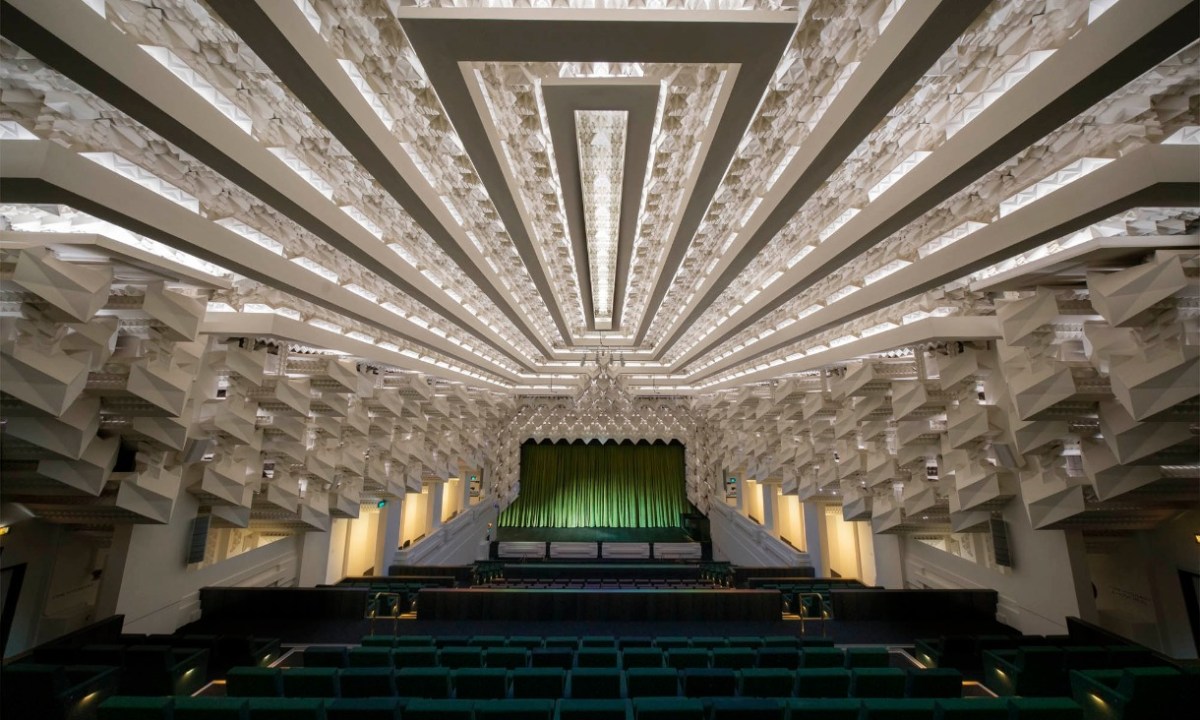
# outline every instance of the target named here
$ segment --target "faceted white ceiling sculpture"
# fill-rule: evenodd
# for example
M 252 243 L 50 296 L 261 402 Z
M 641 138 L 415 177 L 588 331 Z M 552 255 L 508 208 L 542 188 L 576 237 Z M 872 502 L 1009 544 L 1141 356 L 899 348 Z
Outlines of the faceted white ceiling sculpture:
M 612 310 L 616 271 L 617 239 L 621 214 L 621 189 L 624 171 L 628 115 L 627 111 L 582 111 L 576 110 L 574 114 L 580 173 L 581 194 L 583 203 L 595 324 L 598 329 L 607 330 L 612 328 Z

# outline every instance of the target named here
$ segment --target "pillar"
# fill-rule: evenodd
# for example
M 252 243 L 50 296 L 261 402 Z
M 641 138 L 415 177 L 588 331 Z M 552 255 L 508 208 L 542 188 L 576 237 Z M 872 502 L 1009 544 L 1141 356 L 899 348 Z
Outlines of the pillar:
M 824 512 L 820 504 L 813 502 L 804 502 L 800 504 L 803 520 L 806 547 L 810 562 L 814 568 L 815 576 L 825 578 L 828 574 L 828 561 L 823 536 L 825 528 Z
M 777 500 L 778 486 L 765 484 L 760 484 L 762 499 L 762 524 L 765 530 L 773 535 L 778 535 L 776 518 L 777 512 Z
M 319 584 L 324 584 L 328 581 L 326 576 L 329 563 L 330 539 L 330 532 L 311 531 L 304 534 L 301 546 L 301 554 L 297 582 L 298 587 L 314 587 Z
M 401 499 L 392 499 L 380 511 L 377 525 L 375 558 L 374 562 L 375 574 L 381 576 L 389 574 L 390 568 L 395 562 L 395 556 L 399 545 L 400 531 L 403 507 Z

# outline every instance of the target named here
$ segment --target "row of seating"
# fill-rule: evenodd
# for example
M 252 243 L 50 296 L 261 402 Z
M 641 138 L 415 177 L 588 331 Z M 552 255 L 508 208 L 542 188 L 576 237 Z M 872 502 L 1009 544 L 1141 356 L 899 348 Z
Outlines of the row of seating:
M 1065 695 L 1070 693 L 1069 673 L 1073 670 L 1114 669 L 1161 666 L 1165 663 L 1141 647 L 1129 645 L 1115 646 L 1026 646 L 1015 648 L 983 651 L 984 683 L 998 695 L 1048 696 Z
M 951 669 L 862 668 L 851 670 L 836 668 L 789 670 L 778 668 L 736 670 L 725 668 L 632 668 L 624 671 L 608 668 L 520 668 L 513 670 L 494 668 L 400 668 L 274 668 L 250 667 L 230 669 L 226 682 L 226 694 L 238 697 L 360 697 L 391 696 L 448 699 L 518 699 L 676 697 L 832 697 L 891 698 L 961 697 L 962 675 Z
M 833 647 L 806 647 L 802 649 L 781 647 L 749 647 L 683 648 L 629 647 L 623 650 L 600 648 L 545 648 L 448 646 L 443 648 L 408 646 L 364 646 L 349 648 L 338 646 L 313 646 L 303 651 L 303 662 L 305 667 L 394 667 L 497 668 L 510 669 L 527 667 L 598 668 L 668 667 L 677 669 L 696 668 L 844 668 L 887 667 L 890 663 L 890 653 L 884 647 L 856 647 L 844 649 Z
M 114 670 L 120 692 L 127 695 L 192 694 L 207 683 L 208 651 L 204 649 L 157 646 L 87 645 L 77 651 L 77 660 L 65 667 L 108 668 Z M 54 677 L 65 665 L 24 662 L 16 662 L 4 667 L 0 677 L 5 688 L 18 693 L 44 692 L 58 694 L 62 684 Z
M 487 584 L 487 587 L 507 589 L 581 589 L 594 590 L 617 589 L 714 589 L 718 587 L 711 582 L 699 580 L 623 580 L 583 581 L 573 580 L 565 581 L 543 580 L 511 580 L 497 579 Z
M 923 638 L 915 641 L 915 657 L 928 667 L 953 667 L 971 676 L 982 675 L 984 653 L 989 651 L 1014 650 L 1024 647 L 1057 647 L 1065 649 L 1072 669 L 1088 669 L 1088 663 L 1102 662 L 1111 667 L 1147 666 L 1161 664 L 1161 660 L 1149 649 L 1133 644 L 1095 644 L 1066 635 L 1007 635 L 982 634 L 978 635 L 948 635 L 937 638 Z M 1103 648 L 1102 652 L 1091 648 Z
M 377 698 L 361 699 L 311 699 L 206 697 L 156 698 L 114 697 L 100 705 L 99 720 L 326 720 L 952 720 L 1080 720 L 1081 706 L 1065 698 L 869 699 L 783 699 L 719 698 L 707 701 L 681 698 L 639 698 L 631 700 L 442 700 Z
M 801 637 L 793 635 L 767 636 L 623 636 L 597 635 L 577 636 L 567 635 L 555 636 L 521 635 L 505 636 L 499 635 L 443 636 L 421 635 L 372 635 L 362 637 L 361 645 L 396 647 L 436 647 L 461 646 L 482 647 L 563 648 L 624 649 L 636 647 L 655 647 L 663 649 L 692 648 L 711 649 L 728 647 L 769 648 L 833 647 L 833 639 L 826 637 Z

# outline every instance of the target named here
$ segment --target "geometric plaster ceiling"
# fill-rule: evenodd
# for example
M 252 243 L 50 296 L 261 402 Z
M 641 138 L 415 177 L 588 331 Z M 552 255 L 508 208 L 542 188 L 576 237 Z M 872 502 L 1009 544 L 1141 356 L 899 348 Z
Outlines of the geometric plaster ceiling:
M 1149 146 L 1194 134 L 1197 3 L 1180 0 L 1040 2 L 834 0 L 547 2 L 155 0 L 10 0 L 3 2 L 3 137 L 49 140 L 44 151 L 5 149 L 4 213 L 34 223 L 35 207 L 60 206 L 209 264 L 232 281 L 213 300 L 235 312 L 263 306 L 375 346 L 459 369 L 467 382 L 512 392 L 572 392 L 600 348 L 614 351 L 631 387 L 686 394 L 775 379 L 817 367 L 824 351 L 928 317 L 958 315 L 980 305 L 986 278 L 1011 270 L 1015 259 L 1081 233 L 1101 236 L 1145 208 L 1195 206 L 1194 155 Z M 577 122 L 590 112 L 622 112 L 624 131 L 606 199 L 597 197 Z M 599 202 L 611 214 L 604 258 L 586 208 Z M 1130 235 L 1166 234 L 1130 221 Z

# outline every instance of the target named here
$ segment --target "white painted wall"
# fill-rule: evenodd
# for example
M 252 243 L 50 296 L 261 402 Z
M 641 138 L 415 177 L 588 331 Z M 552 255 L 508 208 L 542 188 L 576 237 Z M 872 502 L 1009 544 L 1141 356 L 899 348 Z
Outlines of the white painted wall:
M 359 517 L 347 520 L 348 530 L 345 546 L 345 560 L 342 576 L 362 576 L 374 567 L 377 538 L 377 528 L 379 516 L 378 509 L 361 510 Z M 376 569 L 374 574 L 386 574 L 387 569 Z
M 1011 501 L 1002 514 L 1007 523 L 1014 562 L 1013 570 L 991 569 L 909 538 L 899 538 L 904 565 L 904 574 L 908 587 L 959 588 L 992 588 L 999 592 L 998 620 L 1028 634 L 1061 634 L 1066 632 L 1065 617 L 1080 615 L 1075 583 L 1071 571 L 1071 554 L 1066 533 L 1058 530 L 1033 530 L 1023 505 Z
M 191 570 L 185 563 L 192 526 L 198 507 L 198 501 L 186 491 L 177 499 L 171 523 L 164 525 L 138 525 L 133 527 L 115 612 L 125 615 L 125 631 L 131 633 L 169 633 L 199 617 L 199 588 L 209 586 L 291 586 L 297 583 L 304 535 L 293 536 L 206 567 Z
M 778 487 L 773 487 L 776 494 L 777 521 L 776 519 L 778 534 L 796 548 L 802 550 L 807 550 L 803 517 L 799 500 L 796 495 L 783 495 Z
M 713 546 L 713 560 L 730 562 L 735 565 L 751 567 L 810 567 L 808 555 L 790 547 L 758 525 L 733 509 L 721 503 L 713 503 L 708 515 Z

